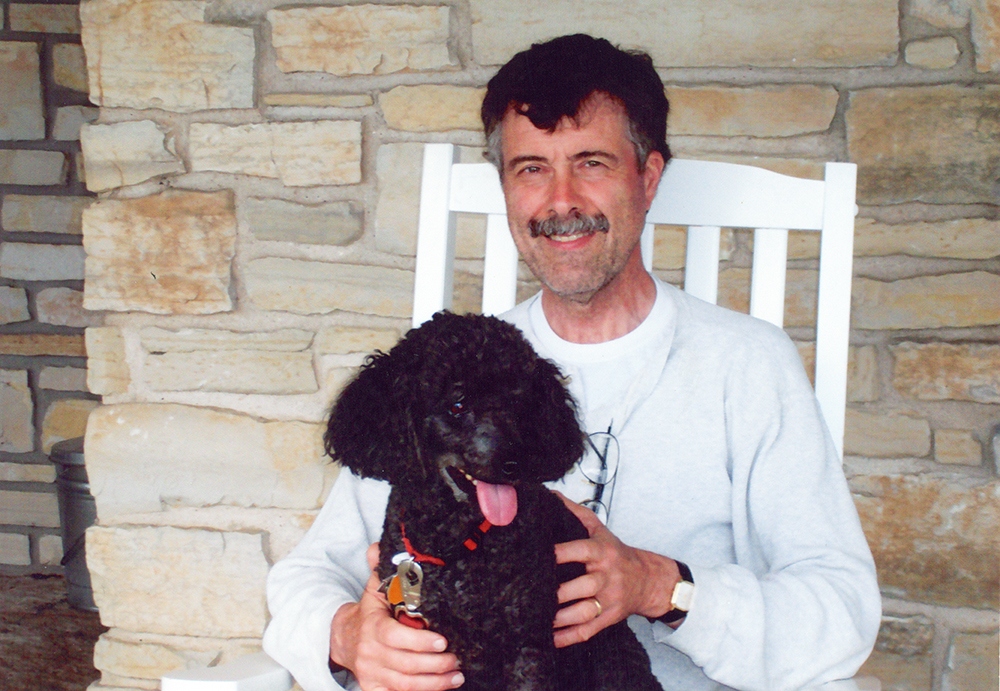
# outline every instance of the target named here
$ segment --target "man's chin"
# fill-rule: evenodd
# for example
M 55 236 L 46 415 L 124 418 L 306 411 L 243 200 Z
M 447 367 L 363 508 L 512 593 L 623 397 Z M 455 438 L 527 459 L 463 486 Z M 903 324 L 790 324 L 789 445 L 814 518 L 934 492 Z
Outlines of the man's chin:
M 557 280 L 547 280 L 544 276 L 540 279 L 544 288 L 555 297 L 565 301 L 581 304 L 588 304 L 596 294 L 608 284 L 610 280 L 601 280 L 589 275 L 580 277 L 576 280 L 567 280 L 567 275 L 559 275 Z

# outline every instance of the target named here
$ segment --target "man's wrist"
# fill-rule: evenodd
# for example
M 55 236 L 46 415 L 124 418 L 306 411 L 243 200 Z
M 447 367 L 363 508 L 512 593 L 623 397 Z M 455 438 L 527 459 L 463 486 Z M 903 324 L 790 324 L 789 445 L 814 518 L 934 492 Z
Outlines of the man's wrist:
M 346 603 L 337 610 L 331 622 L 330 631 L 330 643 L 328 653 L 328 661 L 331 674 L 346 670 L 351 668 L 348 650 L 351 646 L 350 639 L 354 638 L 350 632 L 358 630 L 354 622 L 359 614 L 359 603 Z
M 676 625 L 686 617 L 693 601 L 694 589 L 694 580 L 689 567 L 682 562 L 674 560 L 680 578 L 674 584 L 669 596 L 669 601 L 666 611 L 661 615 L 647 618 L 650 622 L 657 621 L 670 625 Z

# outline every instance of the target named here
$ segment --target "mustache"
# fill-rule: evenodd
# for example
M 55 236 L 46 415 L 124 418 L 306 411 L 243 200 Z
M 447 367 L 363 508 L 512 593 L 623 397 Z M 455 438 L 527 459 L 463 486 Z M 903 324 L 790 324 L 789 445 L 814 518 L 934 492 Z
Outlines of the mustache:
M 543 219 L 531 219 L 528 223 L 528 228 L 532 238 L 536 238 L 540 236 L 546 237 L 559 236 L 567 236 L 579 234 L 591 234 L 597 232 L 608 233 L 610 225 L 608 219 L 603 213 L 589 215 L 579 212 L 575 212 L 566 216 L 551 215 Z

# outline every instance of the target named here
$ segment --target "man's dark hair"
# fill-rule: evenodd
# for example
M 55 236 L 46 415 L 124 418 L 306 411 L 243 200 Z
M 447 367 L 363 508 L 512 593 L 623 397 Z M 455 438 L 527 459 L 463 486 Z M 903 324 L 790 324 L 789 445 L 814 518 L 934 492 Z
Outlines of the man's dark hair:
M 669 106 L 662 83 L 648 54 L 638 51 L 627 51 L 617 48 L 608 41 L 583 34 L 575 34 L 532 45 L 530 49 L 518 53 L 489 81 L 481 112 L 488 149 L 486 156 L 501 169 L 501 121 L 509 108 L 528 117 L 536 128 L 553 132 L 563 118 L 577 119 L 583 106 L 594 93 L 605 93 L 623 106 L 629 121 L 629 138 L 635 146 L 639 167 L 643 167 L 650 152 L 659 151 L 666 162 L 672 157 L 666 141 L 666 125 Z

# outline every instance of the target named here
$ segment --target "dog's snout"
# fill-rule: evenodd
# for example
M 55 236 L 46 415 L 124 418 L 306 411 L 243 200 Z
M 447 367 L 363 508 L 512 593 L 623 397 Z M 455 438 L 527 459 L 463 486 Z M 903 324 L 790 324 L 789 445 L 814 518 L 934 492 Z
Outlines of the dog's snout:
M 517 461 L 513 460 L 509 460 L 503 463 L 502 469 L 502 473 L 507 477 L 512 477 L 516 476 L 518 469 L 518 465 Z

